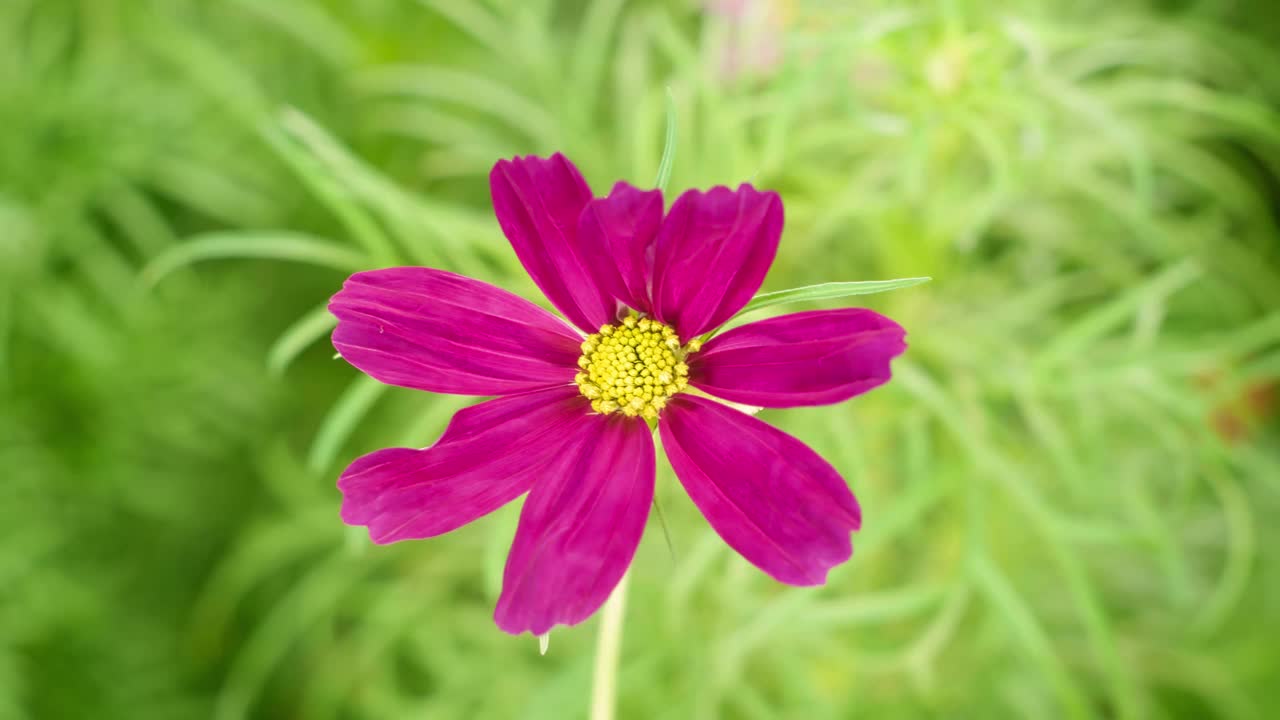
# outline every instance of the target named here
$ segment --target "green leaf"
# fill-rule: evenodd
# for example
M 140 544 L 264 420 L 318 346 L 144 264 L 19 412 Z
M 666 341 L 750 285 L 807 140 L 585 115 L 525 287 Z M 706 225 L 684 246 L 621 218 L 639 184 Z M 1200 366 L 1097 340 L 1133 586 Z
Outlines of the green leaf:
M 589 4 L 583 14 L 576 49 L 573 53 L 569 75 L 570 85 L 576 89 L 577 102 L 571 107 L 581 113 L 580 118 L 584 127 L 592 127 L 592 109 L 597 107 L 599 94 L 605 89 L 601 82 L 601 76 L 610 63 L 610 59 L 616 52 L 615 36 L 624 4 L 621 0 L 608 0 Z
M 328 310 L 327 304 L 322 304 L 301 317 L 282 333 L 272 346 L 268 354 L 267 365 L 272 374 L 280 375 L 299 354 L 330 331 L 336 324 L 337 320 Z
M 360 270 L 368 264 L 364 256 L 350 249 L 310 235 L 286 231 L 262 232 L 218 232 L 199 235 L 155 257 L 143 270 L 141 274 L 144 284 L 151 286 L 176 269 L 204 260 L 257 258 L 303 262 L 348 272 Z
M 1089 706 L 1085 690 L 1079 685 L 1079 679 L 1070 673 L 1051 635 L 1020 593 L 1000 568 L 987 557 L 984 552 L 972 558 L 970 568 L 976 585 L 1002 619 L 1002 627 L 1016 647 L 1022 651 L 1028 662 L 1038 667 L 1042 677 L 1055 689 L 1063 711 L 1068 717 L 1083 718 L 1089 716 Z
M 1203 271 L 1196 260 L 1188 258 L 1170 266 L 1126 291 L 1116 294 L 1104 303 L 1099 303 L 1085 315 L 1058 330 L 1054 337 L 1041 348 L 1033 364 L 1037 371 L 1050 374 L 1063 365 L 1087 354 L 1089 346 L 1122 327 L 1141 311 L 1145 304 L 1164 310 L 1170 296 L 1192 284 L 1202 276 Z
M 552 145 L 558 140 L 557 124 L 554 117 L 536 102 L 508 83 L 474 71 L 418 64 L 381 65 L 358 76 L 353 83 L 358 91 L 379 98 L 409 98 L 434 103 L 451 104 L 467 108 L 482 116 L 500 121 L 524 133 L 537 144 Z
M 674 96 L 669 86 L 666 92 L 667 103 L 666 122 L 666 131 L 663 150 L 655 183 L 657 189 L 665 191 L 670 178 L 673 166 L 677 140 L 677 119 Z
M 368 251 L 372 264 L 383 266 L 397 264 L 400 256 L 379 224 L 354 196 L 350 178 L 345 177 L 323 158 L 320 146 L 333 147 L 337 143 L 321 127 L 300 111 L 293 108 L 287 108 L 280 113 L 277 126 L 264 127 L 262 133 L 265 140 L 313 193 L 342 223 L 347 232 Z
M 930 281 L 930 276 L 876 281 L 836 282 L 807 286 L 760 294 L 754 297 L 735 317 L 775 305 L 798 302 L 828 300 L 851 296 L 877 293 L 914 286 Z
M 521 60 L 517 47 L 510 40 L 509 29 L 488 9 L 479 3 L 455 0 L 419 0 L 420 3 L 431 9 L 483 46 L 495 56 L 510 62 L 517 62 Z
M 314 472 L 321 472 L 331 464 L 337 456 L 342 446 L 356 426 L 389 387 L 366 375 L 356 377 L 330 409 L 321 423 L 308 453 L 307 467 Z

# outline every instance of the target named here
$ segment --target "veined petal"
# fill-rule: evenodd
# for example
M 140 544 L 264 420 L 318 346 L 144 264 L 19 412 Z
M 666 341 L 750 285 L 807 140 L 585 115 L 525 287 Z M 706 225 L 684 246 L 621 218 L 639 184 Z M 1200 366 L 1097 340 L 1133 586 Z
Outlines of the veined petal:
M 329 310 L 340 320 L 332 336 L 334 346 L 346 361 L 383 383 L 429 391 L 467 395 L 501 395 L 519 393 L 572 382 L 581 339 L 566 323 L 526 300 L 494 286 L 445 271 L 416 267 L 402 267 L 356 273 L 330 301 Z
M 494 399 L 460 411 L 437 443 L 426 449 L 390 448 L 371 453 L 353 461 L 337 482 L 344 497 L 340 516 L 346 524 L 367 526 L 375 544 L 431 537 L 453 530 L 495 510 L 526 492 L 546 471 L 547 465 L 571 443 L 574 429 L 589 416 L 589 407 L 573 387 L 562 387 Z
M 505 632 L 543 634 L 557 624 L 573 625 L 587 618 L 603 604 L 630 564 L 644 530 L 653 496 L 655 473 L 655 454 L 650 428 L 639 418 L 590 416 L 572 444 L 564 446 L 552 464 L 542 470 L 543 479 L 534 486 L 524 506 L 505 570 L 503 589 L 496 607 L 495 621 Z
M 704 193 L 696 190 L 687 191 L 676 200 L 660 228 L 656 242 L 653 293 L 655 317 L 675 328 L 683 343 L 724 323 L 746 304 L 760 287 L 776 253 L 783 225 L 783 205 L 777 193 L 759 191 L 744 183 L 736 191 L 718 186 Z
M 651 312 L 650 286 L 654 259 L 654 241 L 663 218 L 663 198 L 660 190 L 642 191 L 624 182 L 618 182 L 606 198 L 598 198 L 588 203 L 579 220 L 578 238 L 585 258 L 603 288 L 626 306 L 646 313 Z
M 690 382 L 696 387 L 719 398 L 755 406 L 779 408 L 828 404 L 843 401 L 883 384 L 891 378 L 890 361 L 905 351 L 904 330 L 895 322 L 872 311 L 858 308 L 801 312 L 750 323 L 719 334 L 690 358 Z
M 793 585 L 822 585 L 829 570 L 851 556 L 850 532 L 860 527 L 860 511 L 857 501 L 835 469 L 801 441 L 747 414 L 700 397 L 683 394 L 672 399 L 659 424 L 663 446 L 682 485 L 714 529 L 738 553 L 775 579 Z
M 600 286 L 578 244 L 578 222 L 583 210 L 592 199 L 592 192 L 576 167 L 558 152 L 547 159 L 530 156 L 499 161 L 490 172 L 490 189 L 495 212 L 500 225 L 518 257 L 534 281 L 554 306 L 583 331 L 593 333 L 603 324 L 613 321 L 616 307 L 612 296 Z

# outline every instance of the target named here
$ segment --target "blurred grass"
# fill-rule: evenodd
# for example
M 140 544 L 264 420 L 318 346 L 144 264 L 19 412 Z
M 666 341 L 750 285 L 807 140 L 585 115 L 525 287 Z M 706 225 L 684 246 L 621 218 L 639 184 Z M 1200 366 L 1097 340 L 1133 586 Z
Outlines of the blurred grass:
M 1190 2 L 789 2 L 746 23 L 683 1 L 340 0 L 9 0 L 0 7 L 0 534 L 0 718 L 485 717 L 584 717 L 594 622 L 553 635 L 550 655 L 495 630 L 489 618 L 516 509 L 433 541 L 377 549 L 338 522 L 333 478 L 350 457 L 387 444 L 429 444 L 464 400 L 383 388 L 331 359 L 322 306 L 348 269 L 414 262 L 470 274 L 537 298 L 491 218 L 484 175 L 498 156 L 564 150 L 601 192 L 619 177 L 643 184 L 658 171 L 669 87 L 681 128 L 672 189 L 748 180 L 783 192 L 789 219 L 767 291 L 825 282 L 933 275 L 934 283 L 865 299 L 909 328 L 911 348 L 890 385 L 844 406 L 765 415 L 812 444 L 846 474 L 867 511 L 854 559 L 820 589 L 782 588 L 748 566 L 716 539 L 665 469 L 658 490 L 675 555 L 652 526 L 637 558 L 620 675 L 622 718 L 965 717 L 1264 718 L 1276 703 L 1277 533 L 1276 377 L 1280 372 L 1278 189 L 1280 184 L 1279 12 L 1221 0 Z M 726 63 L 779 43 L 781 62 Z

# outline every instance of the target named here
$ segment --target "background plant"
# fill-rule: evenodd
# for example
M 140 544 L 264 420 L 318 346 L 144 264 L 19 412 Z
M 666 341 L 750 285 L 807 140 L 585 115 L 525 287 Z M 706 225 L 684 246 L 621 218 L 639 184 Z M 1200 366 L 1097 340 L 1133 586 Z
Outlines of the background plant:
M 636 561 L 619 684 L 622 718 L 1056 717 L 1263 718 L 1273 703 L 1276 543 L 1275 377 L 1280 370 L 1276 194 L 1280 148 L 1275 11 L 1233 2 L 790 2 L 753 18 L 674 1 L 359 0 L 10 0 L 0 8 L 0 550 L 0 718 L 584 717 L 594 624 L 554 634 L 550 654 L 495 631 L 489 619 L 515 511 L 437 540 L 376 549 L 337 522 L 334 477 L 348 459 L 375 446 L 430 443 L 462 400 L 383 388 L 331 359 L 323 303 L 350 270 L 412 262 L 468 273 L 538 298 L 492 221 L 484 175 L 496 157 L 564 150 L 600 191 L 617 177 L 648 183 L 660 158 L 668 90 L 680 122 L 672 189 L 748 180 L 783 192 L 789 214 L 782 252 L 765 290 L 829 281 L 933 275 L 934 283 L 865 299 L 909 328 L 911 346 L 892 384 L 845 406 L 767 418 L 802 436 L 844 471 L 867 509 L 854 560 L 818 590 L 780 588 L 719 544 L 668 473 L 658 479 L 665 529 L 652 525 Z M 776 41 L 780 58 L 727 72 L 726 53 L 760 51 Z

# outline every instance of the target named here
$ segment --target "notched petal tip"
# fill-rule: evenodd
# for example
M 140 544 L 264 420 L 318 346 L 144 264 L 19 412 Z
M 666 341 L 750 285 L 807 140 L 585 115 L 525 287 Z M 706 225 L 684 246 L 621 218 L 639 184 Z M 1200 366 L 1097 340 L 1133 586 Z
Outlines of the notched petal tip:
M 856 499 L 836 470 L 803 442 L 749 415 L 697 396 L 679 396 L 669 407 L 659 426 L 664 448 L 680 481 L 700 511 L 721 537 L 742 556 L 778 581 L 794 585 L 813 585 L 825 583 L 829 569 L 848 560 L 852 553 L 850 534 L 861 526 L 861 511 Z
M 891 378 L 891 362 L 906 350 L 905 330 L 893 320 L 865 308 L 807 311 L 762 320 L 728 330 L 708 342 L 691 360 L 690 383 L 711 395 L 741 403 L 777 408 L 820 405 L 842 402 L 886 383 Z
M 653 293 L 656 318 L 677 328 L 683 342 L 718 327 L 744 306 L 759 289 L 776 255 L 784 220 L 782 200 L 775 191 L 759 191 L 745 182 L 735 190 L 720 185 L 705 191 L 689 190 L 676 199 L 663 222 L 656 241 Z
M 652 303 L 649 288 L 652 276 L 653 244 L 663 216 L 663 197 L 660 190 L 640 190 L 622 181 L 616 183 L 608 197 L 594 199 L 584 209 L 578 221 L 578 240 L 584 258 L 603 289 L 623 305 L 646 313 L 651 312 Z
M 344 497 L 339 515 L 346 524 L 367 527 L 373 543 L 386 544 L 401 540 L 427 538 L 449 532 L 499 508 L 530 489 L 552 459 L 559 455 L 577 423 L 588 417 L 584 404 L 570 386 L 492 400 L 460 411 L 439 441 L 427 449 L 392 448 L 377 451 L 358 458 L 343 472 L 337 484 Z
M 556 316 L 509 292 L 480 281 L 444 271 L 418 267 L 403 267 L 361 272 L 349 277 L 327 307 L 339 321 L 331 336 L 334 347 L 347 362 L 383 383 L 429 391 L 469 395 L 498 395 L 525 392 L 567 382 L 573 375 L 567 369 L 578 356 L 576 333 Z
M 497 626 L 507 633 L 543 635 L 557 625 L 572 626 L 585 620 L 600 608 L 629 567 L 646 524 L 652 500 L 655 474 L 655 455 L 651 431 L 641 419 L 593 416 L 579 428 L 574 445 L 562 451 L 526 500 L 505 569 L 502 592 L 493 615 Z
M 577 228 L 582 211 L 593 198 L 592 191 L 577 168 L 561 153 L 549 157 L 521 156 L 497 162 L 490 173 L 490 189 L 495 214 L 502 230 L 525 269 L 550 301 L 578 328 L 590 332 L 611 318 L 614 310 L 612 298 L 599 285 L 584 258 L 579 244 Z

